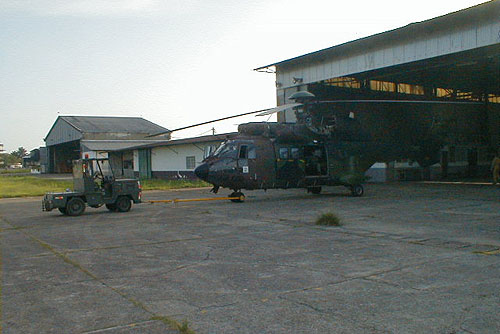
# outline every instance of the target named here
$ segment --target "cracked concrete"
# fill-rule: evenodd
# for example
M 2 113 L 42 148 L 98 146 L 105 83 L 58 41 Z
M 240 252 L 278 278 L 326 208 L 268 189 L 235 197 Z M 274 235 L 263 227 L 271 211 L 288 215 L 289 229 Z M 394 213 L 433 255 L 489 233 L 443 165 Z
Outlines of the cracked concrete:
M 500 332 L 500 269 L 499 254 L 493 250 L 500 248 L 500 188 L 487 186 L 408 184 L 368 185 L 365 198 L 351 198 L 342 188 L 332 188 L 329 193 L 317 197 L 300 190 L 248 192 L 246 203 L 215 202 L 139 205 L 126 214 L 111 213 L 103 209 L 89 209 L 81 217 L 65 217 L 56 212 L 41 213 L 39 199 L 0 200 L 0 225 L 2 276 L 2 333 L 177 333 L 168 322 L 188 320 L 190 328 L 198 333 L 494 333 Z M 146 199 L 196 198 L 213 195 L 200 189 L 146 193 Z M 343 227 L 320 227 L 313 224 L 316 217 L 331 210 L 342 218 Z

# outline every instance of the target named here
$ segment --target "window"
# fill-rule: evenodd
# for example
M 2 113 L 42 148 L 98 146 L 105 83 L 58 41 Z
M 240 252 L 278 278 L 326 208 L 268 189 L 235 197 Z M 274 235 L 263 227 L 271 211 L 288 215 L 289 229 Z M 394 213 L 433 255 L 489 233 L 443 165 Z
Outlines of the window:
M 237 145 L 232 141 L 228 141 L 226 142 L 225 142 L 215 151 L 213 155 L 216 156 L 220 157 L 237 158 Z
M 194 169 L 195 167 L 195 157 L 193 156 L 187 156 L 186 159 L 186 169 Z
M 256 159 L 256 150 L 254 146 L 249 146 L 248 153 L 248 159 Z
M 204 159 L 211 155 L 215 152 L 216 148 L 214 145 L 206 145 L 204 149 L 204 153 L 203 157 Z
M 239 157 L 241 159 L 247 159 L 248 147 L 247 145 L 242 145 L 240 146 Z
M 279 158 L 282 159 L 288 159 L 288 148 L 280 148 L 279 151 Z
M 292 148 L 290 149 L 291 153 L 291 158 L 294 159 L 299 159 L 300 157 L 300 152 L 299 148 Z

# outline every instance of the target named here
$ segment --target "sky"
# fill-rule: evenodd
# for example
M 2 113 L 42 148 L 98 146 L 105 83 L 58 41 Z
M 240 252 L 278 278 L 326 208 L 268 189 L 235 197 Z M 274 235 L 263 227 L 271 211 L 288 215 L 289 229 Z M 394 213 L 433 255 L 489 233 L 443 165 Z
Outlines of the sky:
M 255 68 L 435 17 L 485 2 L 468 0 L 372 1 L 290 0 L 52 0 L 0 0 L 0 141 L 8 153 L 22 146 L 29 150 L 44 145 L 44 139 L 58 115 L 139 116 L 170 129 L 223 117 L 276 106 L 274 74 L 255 72 Z M 238 123 L 268 120 L 262 117 L 248 116 L 173 133 L 173 139 L 209 134 L 214 126 L 216 133 L 236 131 Z

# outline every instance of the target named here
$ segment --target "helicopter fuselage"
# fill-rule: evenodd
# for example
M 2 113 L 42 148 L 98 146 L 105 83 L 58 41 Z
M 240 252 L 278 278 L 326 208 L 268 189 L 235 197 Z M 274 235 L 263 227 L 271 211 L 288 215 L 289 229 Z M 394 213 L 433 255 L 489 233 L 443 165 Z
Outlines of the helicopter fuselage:
M 202 164 L 196 168 L 195 173 L 198 177 L 214 185 L 215 192 L 220 187 L 232 189 L 236 191 L 244 189 L 305 188 L 313 192 L 322 186 L 330 186 L 341 185 L 349 187 L 360 185 L 364 180 L 364 173 L 376 160 L 376 155 L 367 152 L 377 153 L 375 149 L 370 149 L 371 144 L 366 141 L 350 141 L 334 140 L 320 141 L 308 135 L 306 131 L 298 126 L 290 124 L 280 124 L 278 129 L 272 129 L 281 133 L 278 137 L 262 133 L 248 134 L 248 128 L 244 133 L 240 133 L 234 138 L 223 143 L 213 155 L 204 160 Z

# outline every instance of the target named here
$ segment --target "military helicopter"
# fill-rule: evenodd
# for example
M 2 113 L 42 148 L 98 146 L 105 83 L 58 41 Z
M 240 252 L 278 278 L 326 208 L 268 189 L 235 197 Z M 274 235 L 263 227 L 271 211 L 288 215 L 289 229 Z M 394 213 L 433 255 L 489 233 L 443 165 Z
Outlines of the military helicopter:
M 411 157 L 422 166 L 428 166 L 439 161 L 438 154 L 442 141 L 431 132 L 435 121 L 432 117 L 410 117 L 406 114 L 403 123 L 400 115 L 380 117 L 377 113 L 355 113 L 346 108 L 339 107 L 332 110 L 331 105 L 337 105 L 377 103 L 420 103 L 424 101 L 345 100 L 333 101 L 319 101 L 311 92 L 300 91 L 289 96 L 293 103 L 269 109 L 241 114 L 177 129 L 171 131 L 175 131 L 226 119 L 256 113 L 260 116 L 264 116 L 290 109 L 294 110 L 297 123 L 253 122 L 238 125 L 237 135 L 224 141 L 214 153 L 207 157 L 194 171 L 197 177 L 213 185 L 212 192 L 217 193 L 220 187 L 234 190 L 230 197 L 235 197 L 234 202 L 243 201 L 244 196 L 241 190 L 304 188 L 310 193 L 319 194 L 324 186 L 343 186 L 348 188 L 353 196 L 358 197 L 364 194 L 365 173 L 375 162 L 392 161 L 402 157 Z M 398 126 L 394 127 L 395 120 L 399 120 Z M 436 100 L 428 103 L 442 103 Z M 374 123 L 374 117 L 379 119 Z

